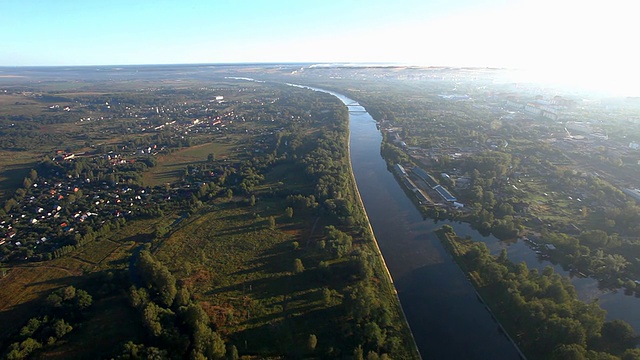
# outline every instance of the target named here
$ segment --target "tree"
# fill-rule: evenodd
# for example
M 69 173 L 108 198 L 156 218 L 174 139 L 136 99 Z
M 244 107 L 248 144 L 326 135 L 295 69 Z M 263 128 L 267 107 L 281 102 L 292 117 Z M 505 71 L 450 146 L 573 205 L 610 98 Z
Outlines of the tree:
M 29 337 L 31 336 L 40 328 L 41 324 L 40 320 L 37 318 L 31 318 L 27 323 L 20 331 L 20 336 L 25 337 Z
M 351 313 L 356 320 L 360 321 L 368 317 L 371 313 L 373 306 L 377 304 L 376 296 L 375 298 L 372 287 L 369 282 L 361 281 L 358 282 L 348 298 L 349 302 L 349 308 Z
M 640 349 L 636 348 L 632 349 L 629 349 L 624 352 L 622 356 L 622 360 L 640 360 Z
M 364 360 L 364 353 L 363 349 L 361 345 L 360 345 L 354 349 L 353 354 L 353 359 L 356 360 Z
M 80 289 L 76 290 L 75 303 L 79 310 L 81 311 L 86 309 L 92 305 L 93 298 L 92 297 L 87 291 Z
M 175 298 L 177 291 L 175 277 L 169 272 L 168 268 L 153 258 L 149 252 L 145 250 L 140 252 L 137 263 L 140 276 L 151 294 L 155 294 L 158 298 L 159 302 L 167 307 L 171 306 Z
M 294 273 L 297 274 L 302 273 L 305 269 L 301 259 L 297 258 L 294 260 L 293 269 Z
M 200 325 L 206 325 L 211 321 L 209 317 L 199 304 L 195 303 L 190 303 L 184 312 L 183 316 L 185 323 L 192 331 L 196 331 Z
M 384 344 L 385 339 L 385 335 L 376 322 L 369 322 L 365 324 L 364 333 L 366 340 L 378 349 L 380 349 Z
M 587 351 L 581 345 L 575 344 L 559 344 L 553 351 L 552 355 L 552 359 L 557 360 L 583 360 L 587 358 Z
M 317 338 L 315 334 L 310 334 L 308 339 L 307 346 L 309 351 L 311 352 L 315 351 L 315 349 L 317 345 Z
M 140 308 L 146 305 L 149 301 L 149 296 L 147 290 L 144 288 L 136 288 L 135 286 L 131 286 L 129 292 L 129 299 L 132 306 L 136 308 Z
M 62 297 L 64 301 L 67 301 L 73 299 L 76 295 L 76 291 L 75 287 L 71 286 L 70 286 L 63 288 Z
M 162 332 L 162 326 L 159 320 L 159 316 L 160 308 L 154 302 L 149 302 L 146 306 L 143 312 L 143 320 L 144 324 L 150 332 L 152 336 L 159 336 Z
M 269 229 L 274 230 L 275 230 L 276 226 L 276 222 L 274 217 L 273 216 L 269 216 L 268 221 Z
M 625 350 L 633 348 L 638 344 L 638 338 L 635 334 L 633 328 L 627 323 L 621 320 L 612 320 L 614 321 L 604 323 L 601 330 L 602 336 L 602 348 L 612 353 L 619 354 L 623 353 Z
M 47 307 L 54 308 L 58 308 L 62 306 L 62 302 L 63 300 L 61 296 L 55 293 L 52 294 L 51 294 L 45 299 L 45 303 Z
M 293 217 L 293 208 L 291 207 L 287 207 L 285 210 L 285 216 L 290 219 Z
M 227 348 L 227 358 L 230 360 L 238 360 L 239 358 L 238 350 L 237 349 L 235 345 L 232 345 Z
M 380 357 L 379 357 L 378 353 L 372 350 L 370 350 L 367 354 L 367 360 L 379 360 Z
M 42 344 L 32 338 L 28 338 L 20 343 L 15 343 L 11 345 L 11 350 L 7 356 L 7 359 L 15 359 L 15 360 L 19 359 L 23 359 L 29 356 L 33 352 L 38 349 L 42 347 Z
M 71 331 L 74 328 L 63 319 L 60 319 L 55 321 L 53 325 L 53 329 L 57 338 L 61 338 L 62 337 Z
M 507 249 L 505 248 L 504 247 L 501 251 L 500 255 L 498 257 L 497 261 L 502 264 L 506 264 L 508 260 Z
M 322 291 L 323 303 L 325 306 L 329 306 L 331 303 L 332 299 L 332 295 L 331 290 L 325 287 Z
M 179 291 L 176 293 L 176 297 L 174 301 L 174 303 L 178 306 L 185 306 L 189 304 L 190 300 L 190 296 L 189 292 L 185 287 L 181 287 Z
M 207 162 L 209 163 L 213 163 L 215 160 L 215 154 L 213 153 L 209 153 L 207 157 Z
M 205 356 L 208 359 L 222 359 L 226 353 L 226 348 L 224 343 L 220 336 L 205 324 L 199 323 L 194 333 L 194 350 Z

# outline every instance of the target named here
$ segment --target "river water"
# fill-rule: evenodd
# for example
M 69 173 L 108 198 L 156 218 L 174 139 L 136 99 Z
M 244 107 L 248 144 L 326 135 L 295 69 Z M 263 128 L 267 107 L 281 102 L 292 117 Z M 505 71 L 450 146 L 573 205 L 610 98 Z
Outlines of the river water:
M 436 237 L 434 231 L 445 223 L 451 225 L 460 236 L 471 236 L 474 240 L 485 242 L 493 254 L 497 254 L 504 248 L 508 248 L 509 259 L 517 263 L 525 261 L 529 267 L 541 269 L 550 264 L 559 274 L 570 276 L 566 270 L 545 260 L 538 259 L 535 253 L 522 242 L 508 244 L 492 236 L 483 236 L 467 224 L 446 221 L 437 223 L 429 219 L 425 220 L 388 169 L 380 153 L 382 137 L 373 118 L 355 101 L 341 94 L 316 88 L 311 89 L 329 93 L 337 97 L 350 108 L 350 150 L 351 162 L 357 185 L 376 238 L 393 279 L 404 311 L 422 357 L 432 359 L 519 359 L 518 350 L 499 330 L 497 325 L 483 303 L 479 301 L 472 285 Z M 619 292 L 604 292 L 598 289 L 597 280 L 588 278 L 571 278 L 581 299 L 589 301 L 596 299 L 607 312 L 607 320 L 622 319 L 628 322 L 638 331 L 640 324 L 640 312 L 634 313 L 627 310 L 637 306 L 637 299 Z
M 518 352 L 512 343 L 498 331 L 498 327 L 485 307 L 477 298 L 475 291 L 463 273 L 435 236 L 434 231 L 440 226 L 431 221 L 425 221 L 388 169 L 380 154 L 382 136 L 371 116 L 360 106 L 353 106 L 355 101 L 340 94 L 318 89 L 314 89 L 332 94 L 350 107 L 350 153 L 352 166 L 360 194 L 377 240 L 393 279 L 405 314 L 422 357 L 430 359 L 519 359 Z

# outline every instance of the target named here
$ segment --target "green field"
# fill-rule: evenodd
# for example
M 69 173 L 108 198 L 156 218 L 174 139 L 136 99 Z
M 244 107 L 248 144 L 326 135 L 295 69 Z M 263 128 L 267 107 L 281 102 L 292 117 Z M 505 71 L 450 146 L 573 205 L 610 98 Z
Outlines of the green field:
M 136 319 L 137 313 L 130 307 L 126 295 L 110 296 L 96 301 L 93 306 L 93 314 L 82 328 L 82 331 L 72 331 L 66 340 L 58 343 L 41 354 L 42 358 L 63 360 L 72 359 L 79 359 L 102 358 L 111 354 L 114 348 L 118 348 L 123 342 L 132 341 L 136 342 L 140 340 L 144 331 Z
M 174 182 L 180 180 L 184 174 L 185 170 L 188 165 L 193 165 L 206 162 L 209 154 L 213 153 L 216 159 L 223 159 L 228 158 L 236 146 L 228 140 L 218 141 L 194 146 L 175 151 L 169 154 L 159 156 L 157 165 L 146 172 L 143 177 L 145 184 L 149 186 L 155 186 Z
M 0 152 L 0 199 L 5 199 L 12 196 L 17 188 L 21 187 L 24 179 L 35 164 L 36 156 L 28 154 L 16 154 L 8 152 Z

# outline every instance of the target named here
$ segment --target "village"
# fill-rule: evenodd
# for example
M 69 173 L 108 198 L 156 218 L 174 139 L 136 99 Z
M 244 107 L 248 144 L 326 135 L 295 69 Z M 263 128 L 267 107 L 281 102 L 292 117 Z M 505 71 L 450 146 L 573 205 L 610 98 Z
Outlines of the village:
M 64 251 L 99 236 L 101 229 L 122 224 L 128 219 L 156 216 L 165 209 L 170 209 L 203 194 L 201 188 L 215 181 L 227 172 L 237 173 L 241 167 L 235 163 L 214 163 L 215 155 L 210 153 L 207 162 L 198 166 L 185 166 L 180 181 L 153 187 L 143 181 L 143 173 L 156 166 L 159 157 L 186 148 L 210 141 L 214 138 L 223 140 L 235 135 L 251 136 L 256 138 L 250 149 L 244 147 L 237 150 L 249 153 L 263 152 L 275 138 L 274 130 L 254 130 L 251 125 L 243 126 L 244 122 L 261 121 L 272 122 L 283 117 L 282 112 L 268 111 L 268 105 L 277 101 L 275 97 L 252 97 L 247 101 L 226 99 L 220 94 L 202 100 L 154 106 L 134 105 L 135 95 L 121 101 L 83 100 L 77 99 L 76 103 L 48 105 L 46 111 L 55 112 L 62 111 L 67 116 L 82 115 L 75 124 L 92 130 L 100 128 L 103 141 L 94 137 L 81 146 L 53 150 L 23 181 L 23 186 L 6 202 L 0 218 L 0 261 L 41 261 L 63 255 Z M 115 136 L 126 136 L 126 140 L 115 143 L 109 140 Z M 294 116 L 287 114 L 293 121 L 300 120 L 300 115 Z M 25 94 L 30 97 L 38 97 L 32 94 Z

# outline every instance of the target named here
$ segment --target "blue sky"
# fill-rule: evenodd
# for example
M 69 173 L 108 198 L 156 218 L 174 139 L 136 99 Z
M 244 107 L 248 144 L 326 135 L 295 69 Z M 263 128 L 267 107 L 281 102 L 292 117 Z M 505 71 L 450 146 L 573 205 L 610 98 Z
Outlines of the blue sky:
M 352 0 L 297 1 L 239 0 L 182 1 L 148 0 L 128 1 L 56 0 L 0 0 L 0 66 L 196 63 L 245 62 L 393 62 L 426 65 L 511 67 L 529 70 L 531 75 L 578 82 L 588 73 L 600 83 L 609 82 L 611 86 L 624 82 L 640 83 L 636 64 L 640 63 L 635 37 L 640 31 L 640 23 L 635 18 L 640 6 L 631 0 L 594 1 L 590 0 Z
M 392 6 L 382 1 L 242 1 L 238 0 L 222 1 L 149 1 L 1 0 L 0 4 L 1 44 L 0 65 L 113 64 L 232 62 L 293 61 L 344 61 L 351 56 L 358 62 L 364 59 L 353 54 L 335 53 L 331 45 L 353 31 L 391 29 L 401 22 L 428 20 L 453 9 L 446 2 L 404 1 Z

